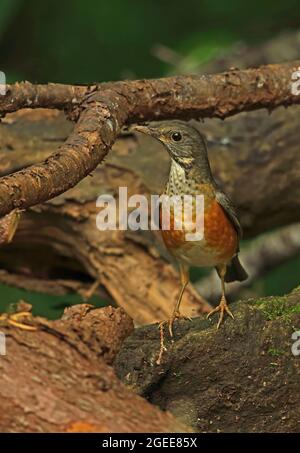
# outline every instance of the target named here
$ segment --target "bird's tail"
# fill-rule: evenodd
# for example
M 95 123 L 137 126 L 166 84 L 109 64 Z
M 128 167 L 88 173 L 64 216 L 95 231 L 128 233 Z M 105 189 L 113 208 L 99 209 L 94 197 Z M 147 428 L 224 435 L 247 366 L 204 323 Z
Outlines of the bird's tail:
M 241 263 L 238 256 L 236 255 L 231 261 L 227 268 L 225 276 L 225 281 L 228 282 L 239 281 L 243 281 L 247 279 L 248 275 Z

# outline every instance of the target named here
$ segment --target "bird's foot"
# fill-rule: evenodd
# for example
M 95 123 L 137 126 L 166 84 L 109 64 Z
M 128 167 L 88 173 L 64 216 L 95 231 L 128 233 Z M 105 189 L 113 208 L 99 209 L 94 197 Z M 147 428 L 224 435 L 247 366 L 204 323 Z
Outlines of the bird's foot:
M 25 318 L 30 319 L 32 319 L 32 315 L 31 312 L 27 312 L 26 311 L 22 312 L 19 312 L 11 314 L 7 314 L 7 313 L 0 315 L 0 321 L 3 321 L 15 327 L 17 327 L 23 330 L 32 331 L 36 331 L 37 327 L 34 326 L 29 324 L 26 324 L 23 322 Z
M 191 321 L 192 319 L 189 317 L 183 315 L 178 311 L 174 311 L 172 315 L 168 320 L 160 322 L 159 324 L 160 336 L 160 348 L 157 361 L 156 362 L 157 365 L 160 365 L 162 360 L 163 354 L 167 349 L 164 342 L 164 327 L 167 323 L 169 332 L 171 338 L 173 338 L 173 325 L 175 320 L 179 319 L 183 319 Z
M 219 320 L 217 325 L 217 329 L 219 329 L 220 326 L 224 319 L 224 316 L 226 312 L 233 320 L 234 318 L 234 317 L 232 313 L 228 307 L 226 300 L 224 296 L 222 296 L 221 300 L 219 305 L 210 312 L 208 313 L 207 318 L 207 319 L 212 315 L 215 313 L 220 312 Z
M 173 337 L 173 325 L 175 320 L 177 320 L 182 319 L 191 321 L 193 319 L 191 318 L 183 315 L 178 311 L 174 311 L 172 315 L 166 323 L 168 323 L 169 332 L 172 339 Z

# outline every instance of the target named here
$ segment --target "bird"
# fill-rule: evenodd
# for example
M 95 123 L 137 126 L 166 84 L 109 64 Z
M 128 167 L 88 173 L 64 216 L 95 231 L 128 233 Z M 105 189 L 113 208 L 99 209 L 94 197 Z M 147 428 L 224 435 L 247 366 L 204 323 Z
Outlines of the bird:
M 175 120 L 171 121 L 160 121 L 139 125 L 134 125 L 133 130 L 150 136 L 160 142 L 168 152 L 171 158 L 169 177 L 163 193 L 168 196 L 179 195 L 202 195 L 204 202 L 204 232 L 202 240 L 186 241 L 186 235 L 192 227 L 190 223 L 185 226 L 184 222 L 181 231 L 174 228 L 176 213 L 174 209 L 170 214 L 170 228 L 161 230 L 162 237 L 167 249 L 178 263 L 180 272 L 181 288 L 172 313 L 167 322 L 169 327 L 170 336 L 173 337 L 173 324 L 175 320 L 183 317 L 180 312 L 180 306 L 184 292 L 190 280 L 189 275 L 189 267 L 215 267 L 220 278 L 221 284 L 221 298 L 218 305 L 207 314 L 208 319 L 214 314 L 219 312 L 218 329 L 223 321 L 226 313 L 232 318 L 234 317 L 227 304 L 225 288 L 225 282 L 246 280 L 248 276 L 238 257 L 240 240 L 242 236 L 242 229 L 234 206 L 230 199 L 220 188 L 213 177 L 209 161 L 206 142 L 202 133 L 188 122 Z

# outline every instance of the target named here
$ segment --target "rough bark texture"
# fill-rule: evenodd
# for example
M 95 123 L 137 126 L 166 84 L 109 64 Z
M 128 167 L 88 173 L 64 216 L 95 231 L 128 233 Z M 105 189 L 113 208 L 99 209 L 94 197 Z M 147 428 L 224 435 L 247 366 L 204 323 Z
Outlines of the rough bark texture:
M 13 85 L 7 85 L 6 90 L 6 95 L 1 98 L 0 106 L 1 116 L 5 116 L 6 113 L 11 113 L 23 108 L 43 108 L 66 109 L 77 106 L 82 100 L 84 96 L 95 89 L 95 86 L 76 86 L 50 83 L 46 85 L 33 84 L 27 81 L 25 82 L 18 82 Z
M 1 401 L 0 432 L 180 432 L 188 430 L 186 426 L 169 414 L 161 411 L 128 389 L 118 381 L 110 365 L 123 340 L 133 329 L 132 320 L 120 309 L 107 308 L 92 310 L 87 305 L 79 305 L 67 310 L 62 320 L 50 322 L 40 318 L 34 318 L 31 322 L 38 330 L 31 332 L 20 330 L 2 321 L 1 330 L 6 335 L 7 349 L 7 356 L 0 356 L 0 395 Z
M 173 345 L 169 340 L 162 364 L 158 367 L 154 365 L 159 347 L 157 326 L 147 326 L 137 329 L 134 334 L 126 339 L 117 357 L 116 366 L 117 374 L 128 385 L 160 408 L 170 411 L 178 418 L 200 432 L 299 432 L 300 424 L 300 395 L 299 391 L 300 365 L 299 356 L 292 355 L 291 346 L 296 340 L 291 338 L 294 331 L 300 329 L 300 287 L 288 296 L 281 298 L 270 298 L 240 302 L 231 306 L 236 319 L 228 319 L 217 332 L 216 324 L 199 318 L 192 321 L 177 321 L 175 327 L 175 340 Z
M 74 129 L 62 146 L 45 161 L 2 178 L 0 182 L 0 215 L 4 215 L 16 208 L 27 208 L 50 199 L 73 187 L 93 170 L 107 155 L 123 125 L 139 121 L 170 118 L 225 118 L 240 112 L 263 108 L 273 109 L 279 106 L 286 106 L 300 103 L 300 96 L 293 95 L 291 89 L 292 75 L 300 65 L 299 60 L 288 63 L 265 66 L 258 69 L 232 70 L 219 74 L 195 76 L 181 76 L 163 79 L 113 83 L 100 86 L 85 97 L 79 108 L 79 117 Z M 9 99 L 15 95 L 13 85 L 2 99 L 3 111 L 10 105 Z M 38 90 L 42 88 L 37 85 L 35 95 L 39 96 Z M 19 106 L 24 106 L 23 95 Z

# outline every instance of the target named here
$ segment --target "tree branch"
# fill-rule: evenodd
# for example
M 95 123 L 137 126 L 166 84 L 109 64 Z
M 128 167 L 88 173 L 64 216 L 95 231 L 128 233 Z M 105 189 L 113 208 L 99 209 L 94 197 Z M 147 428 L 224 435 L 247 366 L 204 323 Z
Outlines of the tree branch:
M 153 80 L 130 81 L 99 85 L 98 91 L 90 93 L 81 104 L 79 118 L 72 133 L 62 147 L 44 162 L 0 179 L 0 215 L 4 215 L 16 208 L 27 208 L 52 198 L 73 187 L 82 179 L 95 169 L 108 153 L 122 126 L 133 122 L 179 118 L 212 117 L 225 118 L 240 112 L 263 108 L 273 109 L 281 105 L 287 106 L 293 104 L 300 103 L 300 96 L 295 96 L 291 92 L 292 73 L 297 70 L 300 62 L 265 66 L 258 69 L 237 70 L 206 76 L 184 76 Z M 0 111 L 5 114 L 9 104 L 9 93 L 0 103 Z M 41 107 L 48 106 L 49 98 L 45 95 L 41 97 Z M 65 105 L 60 96 L 56 96 L 57 107 Z M 20 95 L 20 106 L 24 106 L 25 98 Z M 68 90 L 69 102 L 72 90 Z M 55 86 L 51 87 L 55 92 Z
M 6 86 L 6 95 L 0 97 L 0 108 L 1 116 L 5 116 L 6 113 L 11 113 L 23 108 L 53 108 L 61 110 L 67 109 L 80 103 L 85 95 L 94 90 L 96 86 L 81 86 L 50 83 L 46 85 L 38 84 L 33 84 L 26 81 Z

